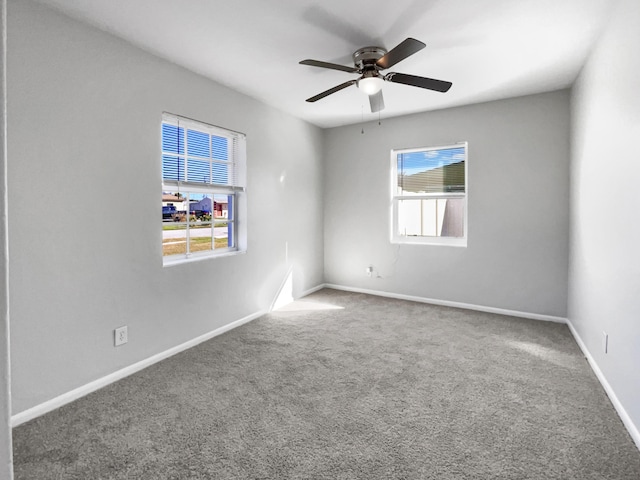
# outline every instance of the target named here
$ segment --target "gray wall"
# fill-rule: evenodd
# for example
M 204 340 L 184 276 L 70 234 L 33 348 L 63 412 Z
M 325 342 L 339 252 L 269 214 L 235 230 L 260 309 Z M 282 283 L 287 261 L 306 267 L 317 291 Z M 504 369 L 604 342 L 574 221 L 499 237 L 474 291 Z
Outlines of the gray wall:
M 124 42 L 29 1 L 9 1 L 8 42 L 9 214 L 12 378 L 14 414 L 129 365 L 270 306 L 288 272 L 292 270 L 294 297 L 323 282 L 322 206 L 322 134 L 319 129 L 137 49 Z M 161 182 L 159 133 L 162 110 L 247 133 L 248 158 L 248 250 L 246 254 L 163 268 L 161 254 L 160 203 Z M 113 348 L 113 328 L 129 325 L 129 344 Z M 182 297 L 175 295 L 182 285 Z
M 637 49 L 640 44 L 640 3 L 636 0 L 622 0 L 618 5 L 599 43 L 579 77 L 572 93 L 573 129 L 572 133 L 570 274 L 569 279 L 569 319 L 638 430 L 640 424 L 640 236 L 638 184 L 640 165 L 637 142 L 640 137 L 640 56 Z M 605 355 L 602 342 L 605 330 L 609 335 L 609 353 Z
M 333 284 L 560 317 L 566 316 L 569 195 L 569 92 L 550 93 L 396 118 L 366 125 L 364 136 L 359 125 L 336 128 L 326 131 L 325 210 L 325 281 Z M 395 148 L 446 145 L 460 141 L 469 141 L 468 190 L 468 244 L 467 248 L 418 245 L 392 245 L 389 240 L 390 150 Z M 372 263 L 382 278 L 367 278 L 364 267 Z
M 6 84 L 5 80 L 6 68 L 6 0 L 0 0 L 0 30 L 1 34 L 0 41 L 0 478 L 8 480 L 12 478 L 12 456 L 10 419 L 11 409 L 10 382 L 9 328 L 8 295 L 8 248 L 7 195 L 6 126 Z

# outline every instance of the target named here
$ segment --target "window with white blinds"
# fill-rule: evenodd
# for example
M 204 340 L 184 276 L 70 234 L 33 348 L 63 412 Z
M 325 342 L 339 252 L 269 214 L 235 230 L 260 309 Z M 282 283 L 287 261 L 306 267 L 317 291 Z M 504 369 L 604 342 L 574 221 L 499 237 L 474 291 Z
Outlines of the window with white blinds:
M 417 243 L 466 246 L 467 231 L 467 143 L 446 146 L 391 150 L 391 183 L 392 198 L 391 221 L 391 241 L 395 243 Z
M 172 115 L 164 114 L 162 125 L 162 175 L 164 184 L 189 184 L 219 186 L 238 188 L 244 187 L 244 177 L 240 163 L 244 157 L 243 152 L 245 141 L 245 135 Z
M 171 114 L 165 113 L 161 120 L 162 211 L 163 255 L 165 264 L 176 263 L 186 260 L 232 253 L 243 250 L 243 239 L 239 237 L 238 225 L 242 215 L 238 205 L 242 205 L 245 191 L 246 165 L 246 140 L 243 134 Z

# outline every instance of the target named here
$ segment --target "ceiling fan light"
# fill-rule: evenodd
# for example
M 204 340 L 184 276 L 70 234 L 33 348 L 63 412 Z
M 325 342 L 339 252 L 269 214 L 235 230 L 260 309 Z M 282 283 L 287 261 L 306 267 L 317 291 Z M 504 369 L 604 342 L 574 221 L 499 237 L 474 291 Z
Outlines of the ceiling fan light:
M 381 90 L 383 83 L 383 79 L 377 76 L 367 77 L 363 78 L 358 81 L 358 87 L 366 94 L 370 96 L 376 94 Z

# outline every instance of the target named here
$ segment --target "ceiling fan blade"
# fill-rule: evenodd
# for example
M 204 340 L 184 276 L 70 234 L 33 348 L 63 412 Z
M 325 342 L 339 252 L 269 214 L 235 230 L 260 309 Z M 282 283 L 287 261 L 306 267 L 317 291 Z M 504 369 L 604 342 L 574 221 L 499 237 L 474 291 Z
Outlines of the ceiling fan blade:
M 350 73 L 359 73 L 357 68 L 345 66 L 328 62 L 319 61 L 310 59 L 305 60 L 298 62 L 303 65 L 313 66 L 317 67 L 330 69 L 344 71 Z
M 417 76 L 393 72 L 386 75 L 384 79 L 391 82 L 404 84 L 441 92 L 446 92 L 451 88 L 452 84 L 451 82 Z
M 371 110 L 372 114 L 373 113 L 379 112 L 385 108 L 382 90 L 373 95 L 370 95 L 369 98 Z
M 391 50 L 384 56 L 377 60 L 376 65 L 382 69 L 386 69 L 391 67 L 422 49 L 426 46 L 424 43 L 412 38 L 407 38 L 402 42 Z
M 334 93 L 335 93 L 356 83 L 356 80 L 352 80 L 332 88 L 312 97 L 309 98 L 305 101 L 310 102 L 314 102 Z

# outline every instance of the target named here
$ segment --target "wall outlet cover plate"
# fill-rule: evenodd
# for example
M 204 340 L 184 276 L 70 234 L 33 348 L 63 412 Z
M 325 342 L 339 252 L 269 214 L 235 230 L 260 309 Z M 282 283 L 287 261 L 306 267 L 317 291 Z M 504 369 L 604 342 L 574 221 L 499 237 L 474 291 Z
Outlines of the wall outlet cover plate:
M 123 326 L 115 329 L 115 346 L 119 346 L 124 344 L 128 342 L 128 333 L 127 326 Z

